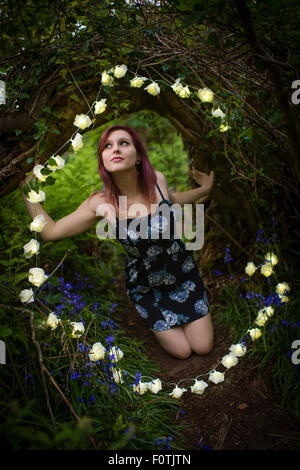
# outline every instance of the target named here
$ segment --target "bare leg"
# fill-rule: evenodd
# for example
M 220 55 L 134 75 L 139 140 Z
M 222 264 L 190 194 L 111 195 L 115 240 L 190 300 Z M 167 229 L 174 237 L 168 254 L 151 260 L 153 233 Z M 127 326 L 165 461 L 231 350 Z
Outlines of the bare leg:
M 207 354 L 212 350 L 213 346 L 213 328 L 210 314 L 209 314 L 199 319 L 187 324 L 183 325 L 183 328 L 189 344 L 192 349 L 195 353 L 200 355 Z
M 153 332 L 162 347 L 170 354 L 175 357 L 179 359 L 184 359 L 188 358 L 191 354 L 192 350 L 188 342 L 185 334 L 183 329 L 180 325 L 179 327 L 175 327 L 169 330 L 160 332 Z
M 154 332 L 155 335 L 160 344 L 168 353 L 177 358 L 182 359 L 188 358 L 191 354 L 193 352 L 200 355 L 209 353 L 213 346 L 213 328 L 210 314 L 206 315 L 206 316 L 185 325 L 173 328 L 169 330 L 161 332 Z

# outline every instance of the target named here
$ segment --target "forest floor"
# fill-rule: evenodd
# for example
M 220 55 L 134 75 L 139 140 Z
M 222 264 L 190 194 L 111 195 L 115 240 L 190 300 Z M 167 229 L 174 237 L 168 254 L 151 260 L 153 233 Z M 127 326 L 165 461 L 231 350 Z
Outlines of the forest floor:
M 269 368 L 265 368 L 263 374 L 258 372 L 259 364 L 252 361 L 247 360 L 245 355 L 236 366 L 226 371 L 226 378 L 224 382 L 216 385 L 210 382 L 203 395 L 192 394 L 189 387 L 193 385 L 193 381 L 180 382 L 180 386 L 188 390 L 178 402 L 178 411 L 174 423 L 183 426 L 184 450 L 299 450 L 300 443 L 299 422 L 280 405 L 280 397 L 273 384 Z M 228 350 L 233 341 L 229 331 L 214 324 L 214 347 L 211 353 L 205 356 L 191 355 L 188 359 L 182 360 L 174 358 L 164 351 L 128 299 L 124 281 L 118 281 L 118 293 L 123 298 L 121 314 L 118 320 L 121 326 L 129 337 L 144 341 L 148 358 L 158 363 L 161 371 L 158 377 L 165 383 L 176 383 L 183 378 L 193 378 L 201 374 L 205 374 L 214 369 Z M 208 376 L 199 378 L 207 381 Z M 172 390 L 173 386 L 168 385 L 168 389 Z

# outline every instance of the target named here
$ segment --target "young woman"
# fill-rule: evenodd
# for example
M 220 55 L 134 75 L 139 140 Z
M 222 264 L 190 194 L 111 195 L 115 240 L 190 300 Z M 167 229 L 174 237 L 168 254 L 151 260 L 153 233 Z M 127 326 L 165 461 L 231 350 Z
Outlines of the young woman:
M 127 252 L 125 271 L 125 278 L 128 296 L 163 348 L 172 356 L 182 359 L 188 358 L 192 352 L 200 355 L 209 353 L 213 346 L 213 330 L 207 297 L 202 279 L 191 251 L 187 251 L 184 243 L 176 234 L 174 211 L 169 211 L 170 217 L 163 217 L 160 213 L 161 205 L 184 204 L 203 201 L 211 190 L 214 176 L 213 171 L 208 175 L 193 169 L 194 178 L 201 186 L 186 192 L 171 193 L 168 189 L 166 179 L 162 173 L 153 169 L 142 144 L 134 130 L 130 127 L 117 125 L 107 129 L 101 137 L 98 148 L 98 164 L 99 172 L 104 184 L 104 190 L 94 193 L 79 206 L 77 210 L 56 222 L 49 216 L 40 204 L 33 204 L 28 201 L 22 189 L 31 176 L 24 179 L 19 185 L 26 206 L 32 219 L 37 215 L 43 214 L 47 222 L 41 234 L 44 241 L 50 241 L 66 238 L 84 232 L 103 218 L 113 225 L 116 236 Z M 137 231 L 129 229 L 133 221 Z

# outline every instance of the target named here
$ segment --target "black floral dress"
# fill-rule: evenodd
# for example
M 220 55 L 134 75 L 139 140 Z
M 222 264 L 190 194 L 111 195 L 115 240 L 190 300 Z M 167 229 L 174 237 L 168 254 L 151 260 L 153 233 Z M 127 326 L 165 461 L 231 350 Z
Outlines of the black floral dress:
M 158 185 L 157 186 L 162 198 L 156 212 L 143 217 L 124 219 L 117 219 L 115 229 L 115 235 L 125 249 L 127 254 L 125 269 L 125 279 L 128 297 L 132 302 L 140 316 L 146 321 L 150 330 L 155 332 L 164 331 L 199 319 L 209 313 L 209 305 L 202 278 L 193 257 L 192 252 L 187 250 L 184 243 L 177 235 L 175 214 L 170 201 L 165 199 Z

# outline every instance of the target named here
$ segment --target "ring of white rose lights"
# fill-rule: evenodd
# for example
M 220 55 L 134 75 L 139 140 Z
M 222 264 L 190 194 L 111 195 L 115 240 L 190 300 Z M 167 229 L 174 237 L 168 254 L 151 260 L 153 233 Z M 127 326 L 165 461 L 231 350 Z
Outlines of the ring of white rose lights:
M 257 327 L 262 327 L 274 313 L 274 308 L 269 306 L 259 309 L 255 324 L 250 327 L 237 344 L 232 344 L 229 349 L 229 353 L 224 356 L 216 368 L 204 374 L 200 374 L 195 378 L 184 378 L 177 382 L 169 395 L 178 400 L 187 389 L 178 386 L 183 381 L 195 381 L 190 388 L 191 392 L 202 395 L 208 385 L 204 380 L 198 380 L 199 377 L 208 376 L 208 381 L 218 384 L 224 381 L 226 373 L 215 370 L 221 363 L 227 370 L 237 364 L 240 357 L 244 356 L 247 350 L 244 338 L 249 334 L 253 342 L 262 336 L 262 330 Z M 130 88 L 141 88 L 147 80 L 152 82 L 143 89 L 153 96 L 158 96 L 160 92 L 159 82 L 164 80 L 152 81 L 148 78 L 136 75 L 128 70 L 127 66 L 123 64 L 102 72 L 101 84 L 96 101 L 92 104 L 95 115 L 103 113 L 107 108 L 106 99 L 98 100 L 103 84 L 110 87 L 114 86 L 114 78 L 120 79 L 128 72 L 135 75 L 130 82 Z M 38 181 L 44 182 L 51 173 L 63 168 L 65 161 L 57 153 L 67 144 L 71 142 L 75 153 L 83 147 L 82 135 L 76 131 L 71 137 L 47 162 L 47 168 L 39 164 L 33 168 L 33 174 Z M 208 88 L 202 88 L 192 93 L 188 86 L 183 86 L 179 77 L 171 87 L 180 98 L 185 99 L 196 96 L 201 102 L 214 103 L 214 92 Z M 111 362 L 115 364 L 123 358 L 124 354 L 119 347 L 106 348 L 98 341 L 90 349 L 88 354 L 90 361 L 95 362 L 104 359 L 106 354 L 114 358 Z M 43 323 L 44 328 L 48 327 L 53 330 L 60 326 L 68 325 L 72 327 L 71 337 L 78 338 L 84 333 L 85 328 L 82 322 L 63 321 L 52 311 Z M 43 215 L 37 215 L 30 225 L 30 230 L 35 233 L 36 238 L 29 241 L 24 247 L 24 256 L 28 259 L 39 253 L 39 243 L 37 239 L 37 233 L 42 231 L 46 223 Z M 272 267 L 278 263 L 278 259 L 274 253 L 266 253 L 264 264 L 256 267 L 252 261 L 248 262 L 245 271 L 251 277 L 259 267 L 262 275 L 268 278 L 274 271 Z M 142 382 L 141 378 L 147 376 L 140 376 L 138 381 L 131 385 L 134 393 L 142 395 L 148 391 L 157 394 L 162 388 L 162 383 L 159 377 L 148 382 Z M 28 281 L 38 288 L 52 275 L 47 276 L 42 268 L 37 267 L 29 269 Z M 222 118 L 219 122 L 219 132 L 225 132 L 230 129 L 226 115 L 220 108 L 213 105 L 211 112 L 212 118 Z M 82 131 L 91 126 L 93 122 L 88 115 L 93 110 L 90 106 L 89 113 L 76 115 L 74 125 Z M 42 189 L 37 192 L 31 189 L 26 196 L 31 203 L 45 202 L 46 196 Z M 276 290 L 283 304 L 289 300 L 287 294 L 290 288 L 287 282 L 277 283 Z M 34 294 L 32 289 L 23 289 L 19 295 L 20 301 L 26 304 L 34 302 Z M 116 366 L 111 371 L 116 383 L 124 384 L 122 369 Z

